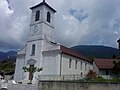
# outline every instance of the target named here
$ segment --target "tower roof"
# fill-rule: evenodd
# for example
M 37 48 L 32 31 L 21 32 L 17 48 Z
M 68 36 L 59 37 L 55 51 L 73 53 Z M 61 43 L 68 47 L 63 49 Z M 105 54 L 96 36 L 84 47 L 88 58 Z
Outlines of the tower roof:
M 53 11 L 56 12 L 56 10 L 54 9 L 45 2 L 45 0 L 42 1 L 42 2 L 30 8 L 31 9 L 37 8 L 37 7 L 45 5 L 45 6 L 49 8 Z

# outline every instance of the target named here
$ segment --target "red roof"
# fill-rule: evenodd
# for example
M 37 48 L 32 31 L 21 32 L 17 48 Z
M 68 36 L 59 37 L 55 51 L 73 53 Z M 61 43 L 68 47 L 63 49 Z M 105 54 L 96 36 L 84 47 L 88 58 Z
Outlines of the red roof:
M 93 61 L 85 57 L 78 52 L 74 51 L 71 49 L 61 45 L 60 48 L 60 49 L 62 52 L 63 53 L 73 56 L 78 58 L 83 59 L 87 61 L 91 62 Z
M 113 63 L 114 59 L 94 59 L 95 64 L 96 64 L 99 69 L 112 69 L 114 65 Z

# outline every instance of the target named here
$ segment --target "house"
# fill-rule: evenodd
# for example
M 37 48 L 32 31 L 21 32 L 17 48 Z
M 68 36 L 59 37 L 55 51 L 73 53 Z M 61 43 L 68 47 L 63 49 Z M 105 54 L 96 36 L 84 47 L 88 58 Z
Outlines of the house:
M 26 80 L 30 77 L 30 73 L 28 72 L 24 72 L 24 70 L 22 69 L 24 66 L 29 67 L 33 67 L 42 68 L 44 69 L 40 72 L 35 72 L 34 77 L 33 75 L 33 80 L 44 79 L 48 79 L 47 77 L 53 76 L 51 77 L 60 76 L 58 77 L 65 76 L 73 76 L 77 75 L 80 77 L 77 79 L 84 78 L 89 71 L 93 69 L 92 61 L 87 58 L 83 56 L 79 53 L 72 50 L 55 42 L 54 37 L 54 15 L 56 12 L 56 10 L 54 9 L 45 2 L 45 0 L 43 0 L 41 3 L 30 8 L 32 10 L 30 28 L 29 34 L 26 45 L 21 49 L 17 52 L 17 58 L 16 62 L 15 73 L 14 77 L 15 81 Z M 42 76 L 45 78 L 40 78 L 38 77 Z
M 109 79 L 113 77 L 113 73 L 112 70 L 114 66 L 113 61 L 115 61 L 115 59 L 101 59 L 95 58 L 93 62 L 93 69 L 99 77 L 100 76 L 101 76 L 106 79 Z M 117 59 L 117 61 L 118 61 L 118 60 Z

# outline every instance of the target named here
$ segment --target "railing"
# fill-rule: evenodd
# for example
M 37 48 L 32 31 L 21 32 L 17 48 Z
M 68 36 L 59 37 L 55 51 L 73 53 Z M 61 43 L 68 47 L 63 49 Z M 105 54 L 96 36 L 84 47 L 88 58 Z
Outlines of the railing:
M 39 75 L 38 79 L 39 77 L 39 80 L 64 80 L 62 81 L 67 80 L 79 80 L 83 78 L 83 77 L 80 76 L 82 75 L 60 75 L 62 76 L 56 75 Z

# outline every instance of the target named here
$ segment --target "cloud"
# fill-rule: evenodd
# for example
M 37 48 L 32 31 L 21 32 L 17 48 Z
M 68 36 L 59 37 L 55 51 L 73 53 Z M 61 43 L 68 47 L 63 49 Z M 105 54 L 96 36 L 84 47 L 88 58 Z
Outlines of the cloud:
M 3 15 L 7 16 L 13 13 L 13 11 L 14 10 L 10 9 L 10 5 L 9 5 L 8 1 L 4 0 L 1 0 L 0 3 L 0 8 L 1 14 L 5 14 Z
M 119 13 L 120 4 L 119 6 L 120 1 L 118 0 L 69 0 L 60 0 L 56 2 L 56 0 L 46 0 L 47 3 L 58 11 L 55 15 L 55 36 L 56 42 L 58 42 L 68 47 L 80 44 L 94 44 L 105 45 L 115 47 L 117 46 L 116 40 L 120 38 L 119 33 L 120 35 L 120 11 Z M 18 49 L 24 46 L 26 42 L 29 31 L 29 27 L 31 16 L 31 12 L 29 8 L 41 2 L 43 0 L 0 0 L 0 33 L 0 48 L 8 50 L 9 49 Z
M 27 37 L 28 30 L 29 26 L 27 26 L 28 24 L 28 18 L 26 13 L 22 13 L 24 14 L 18 12 L 16 8 L 19 8 L 16 6 L 12 7 L 12 3 L 14 6 L 15 4 L 11 2 L 8 2 L 8 0 L 1 0 L 0 3 L 0 24 L 1 22 L 0 27 L 1 27 L 0 30 L 1 34 L 0 32 L 0 49 L 17 49 L 21 47 L 22 45 L 23 47 L 23 45 L 26 40 L 25 38 Z
M 88 16 L 88 14 L 84 12 L 86 11 L 82 9 L 79 10 L 78 8 L 78 10 L 72 9 L 69 10 L 70 15 L 74 17 L 75 18 L 80 22 L 87 18 Z
M 63 27 L 64 31 L 62 30 L 57 31 L 63 35 L 59 35 L 63 37 L 64 37 L 62 41 L 60 38 L 60 36 L 58 40 L 62 43 L 68 46 L 73 46 L 79 44 L 94 44 L 105 45 L 109 46 L 116 47 L 117 44 L 116 41 L 119 37 L 119 29 L 115 29 L 115 27 L 112 27 L 109 25 L 111 21 L 114 21 L 115 23 L 114 19 L 120 15 L 118 8 L 120 8 L 118 4 L 119 1 L 118 0 L 112 1 L 114 0 L 103 0 L 105 1 L 97 0 L 92 0 L 88 1 L 84 0 L 80 0 L 81 4 L 73 5 L 73 3 L 71 8 L 70 4 L 69 2 L 69 6 L 70 10 L 72 7 L 74 11 L 72 12 L 74 13 L 73 16 L 78 15 L 78 12 L 75 12 L 81 10 L 81 9 L 85 10 L 85 13 L 87 13 L 82 15 L 87 15 L 87 18 L 83 19 L 82 23 L 79 23 L 73 19 L 77 18 L 76 19 L 79 20 L 77 17 L 73 18 L 67 13 L 63 13 L 65 14 L 63 16 L 66 16 L 66 19 L 63 17 L 62 22 L 60 23 L 64 22 L 61 27 Z M 63 32 L 69 32 L 69 35 L 66 34 L 68 33 L 61 33 Z M 117 28 L 119 28 L 118 24 L 117 26 Z M 67 10 L 65 11 L 67 12 Z M 81 16 L 80 14 L 79 16 Z M 116 22 L 118 23 L 118 21 Z M 71 31 L 71 35 L 70 33 Z M 57 32 L 56 34 L 58 34 Z M 65 26 L 66 25 L 68 26 Z

